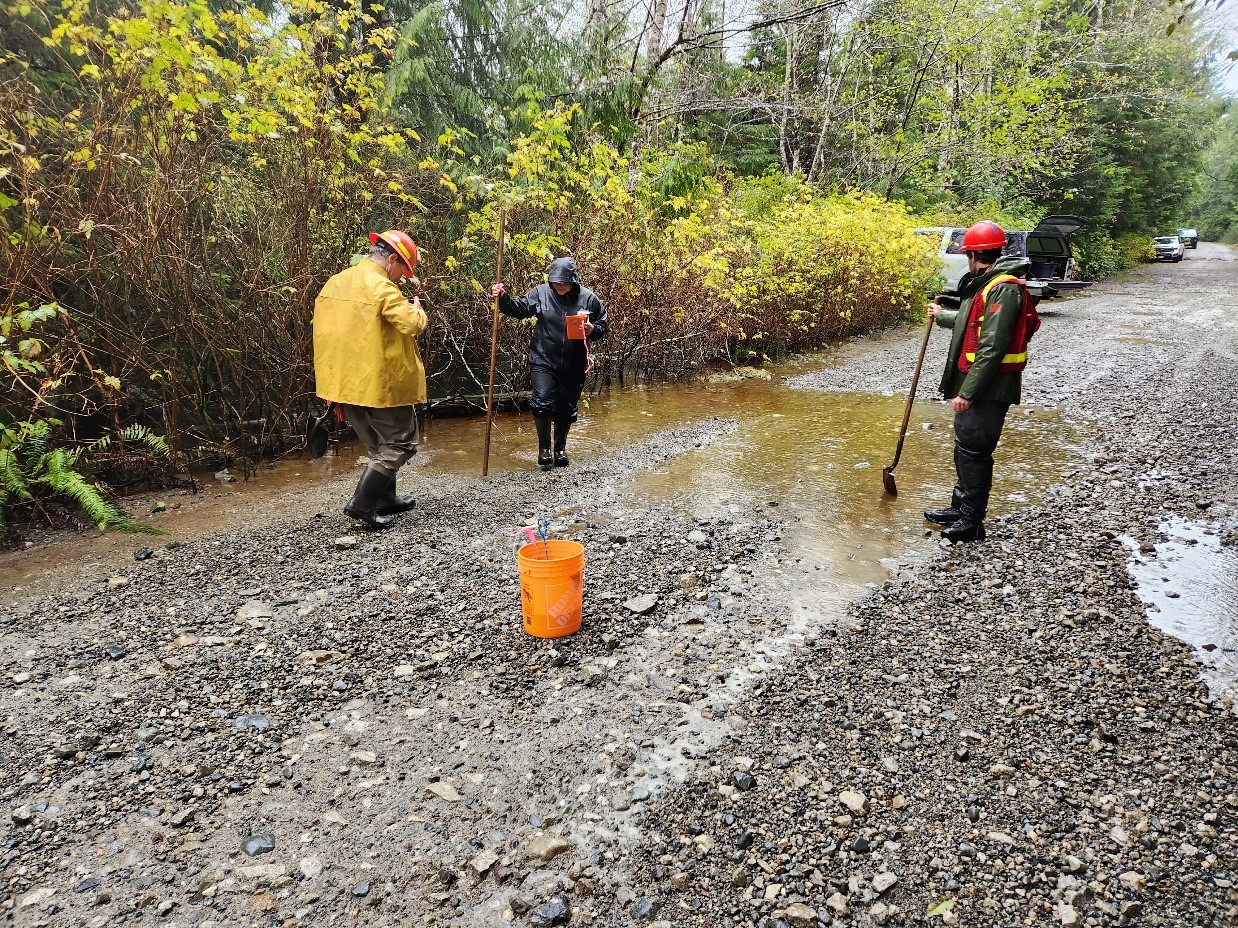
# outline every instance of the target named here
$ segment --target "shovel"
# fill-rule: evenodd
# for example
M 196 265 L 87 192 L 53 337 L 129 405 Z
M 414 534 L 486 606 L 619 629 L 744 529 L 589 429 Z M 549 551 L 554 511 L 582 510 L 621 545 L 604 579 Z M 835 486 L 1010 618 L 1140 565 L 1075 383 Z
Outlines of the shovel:
M 898 492 L 893 473 L 900 459 L 925 354 L 935 319 L 930 315 L 927 320 L 906 404 L 900 433 L 893 461 L 889 466 L 883 469 L 882 476 L 884 489 L 887 494 L 897 497 Z

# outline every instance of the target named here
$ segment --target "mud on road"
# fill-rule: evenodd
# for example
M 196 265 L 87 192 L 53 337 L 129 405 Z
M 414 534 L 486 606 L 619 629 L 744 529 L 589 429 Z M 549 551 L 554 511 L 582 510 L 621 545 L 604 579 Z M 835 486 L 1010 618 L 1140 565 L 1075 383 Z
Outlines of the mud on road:
M 722 418 L 672 430 L 554 474 L 418 478 L 419 509 L 388 533 L 354 536 L 338 511 L 339 484 L 246 530 L 206 537 L 0 611 L 0 832 L 5 921 L 21 925 L 599 925 L 1044 924 L 1224 924 L 1235 919 L 1235 727 L 1231 704 L 1207 691 L 1191 648 L 1155 630 L 1127 575 L 1128 539 L 1148 553 L 1173 517 L 1230 540 L 1235 530 L 1236 337 L 1228 307 L 1238 268 L 1221 247 L 1204 245 L 1183 264 L 1148 268 L 1057 305 L 1036 339 L 1027 399 L 1057 405 L 1088 434 L 1088 463 L 1046 489 L 1044 503 L 995 522 L 985 544 L 944 548 L 930 563 L 901 570 L 832 628 L 786 637 L 792 605 L 783 585 L 794 564 L 778 508 L 759 498 L 700 519 L 671 507 L 639 508 L 623 487 L 628 476 L 728 438 L 735 423 Z M 555 645 L 522 634 L 511 550 L 511 528 L 545 512 L 589 550 L 585 631 Z M 853 342 L 828 369 L 796 381 L 803 389 L 904 390 L 916 332 Z M 933 369 L 945 351 L 943 330 L 929 349 Z

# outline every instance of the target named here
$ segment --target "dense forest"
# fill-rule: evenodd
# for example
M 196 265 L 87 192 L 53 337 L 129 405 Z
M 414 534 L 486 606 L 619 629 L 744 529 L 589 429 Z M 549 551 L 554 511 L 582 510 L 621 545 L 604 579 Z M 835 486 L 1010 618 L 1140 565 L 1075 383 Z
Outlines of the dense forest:
M 934 285 L 935 261 L 915 226 L 994 218 L 1026 229 L 1046 212 L 1073 212 L 1087 223 L 1076 239 L 1084 272 L 1098 277 L 1140 260 L 1150 234 L 1191 223 L 1212 239 L 1238 234 L 1238 136 L 1232 104 L 1215 91 L 1225 47 L 1206 22 L 1209 11 L 1144 0 L 599 0 L 580 5 L 558 0 L 298 0 L 246 3 L 235 0 L 10 0 L 0 13 L 0 200 L 4 382 L 0 389 L 0 511 L 49 489 L 91 500 L 80 476 L 167 454 L 250 456 L 294 442 L 312 402 L 311 311 L 318 288 L 362 250 L 366 230 L 401 226 L 422 246 L 421 283 L 433 325 L 425 346 L 434 398 L 473 402 L 483 392 L 498 213 L 505 210 L 512 285 L 533 284 L 550 256 L 571 252 L 610 310 L 614 333 L 599 351 L 599 380 L 680 378 L 713 361 L 767 360 L 915 315 Z M 500 376 L 506 393 L 520 389 L 523 335 L 505 329 Z M 96 502 L 91 521 L 108 522 L 116 515 Z

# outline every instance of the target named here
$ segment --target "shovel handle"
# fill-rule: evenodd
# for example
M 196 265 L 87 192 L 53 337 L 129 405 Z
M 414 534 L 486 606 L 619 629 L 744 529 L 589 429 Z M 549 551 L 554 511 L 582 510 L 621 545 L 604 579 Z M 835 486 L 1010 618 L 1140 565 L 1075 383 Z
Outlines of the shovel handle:
M 907 398 L 899 437 L 893 462 L 885 472 L 892 471 L 898 463 L 907 431 L 914 400 L 916 393 L 924 359 L 935 319 L 929 315 L 926 323 L 913 376 Z
M 482 466 L 482 477 L 488 476 L 489 459 L 494 412 L 494 386 L 497 356 L 497 344 L 499 328 L 499 299 L 496 295 L 493 300 L 492 317 L 492 334 L 487 394 L 487 415 Z M 499 209 L 498 248 L 496 271 L 496 283 L 501 283 L 505 241 L 505 210 L 501 205 Z

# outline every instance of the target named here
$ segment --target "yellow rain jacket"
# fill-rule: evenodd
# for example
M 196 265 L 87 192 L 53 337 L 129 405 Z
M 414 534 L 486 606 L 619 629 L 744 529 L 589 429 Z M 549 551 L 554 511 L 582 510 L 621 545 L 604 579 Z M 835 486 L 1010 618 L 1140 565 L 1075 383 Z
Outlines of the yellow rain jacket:
M 316 300 L 313 324 L 316 394 L 324 400 L 374 408 L 386 408 L 426 402 L 426 373 L 415 338 L 427 328 L 428 318 L 420 306 L 411 304 L 375 262 L 366 259 L 330 278 Z

